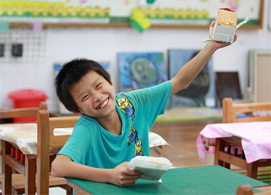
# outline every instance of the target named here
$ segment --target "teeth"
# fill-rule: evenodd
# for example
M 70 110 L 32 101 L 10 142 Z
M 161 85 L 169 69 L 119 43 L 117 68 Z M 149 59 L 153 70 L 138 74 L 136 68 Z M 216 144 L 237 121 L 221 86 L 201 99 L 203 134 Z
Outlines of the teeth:
M 104 108 L 107 104 L 109 100 L 108 98 L 100 105 L 101 106 L 96 109 L 99 109 Z

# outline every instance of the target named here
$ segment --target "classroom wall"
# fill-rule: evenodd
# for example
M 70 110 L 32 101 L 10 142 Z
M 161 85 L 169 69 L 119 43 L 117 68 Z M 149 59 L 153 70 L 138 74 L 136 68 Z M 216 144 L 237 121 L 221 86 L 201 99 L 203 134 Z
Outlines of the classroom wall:
M 47 102 L 48 106 L 50 112 L 58 112 L 58 103 L 54 88 L 54 73 L 53 64 L 57 62 L 65 62 L 74 58 L 81 57 L 89 58 L 98 61 L 108 61 L 111 63 L 114 79 L 115 88 L 118 92 L 118 79 L 117 52 L 128 52 L 157 51 L 164 52 L 166 60 L 167 58 L 167 49 L 199 49 L 205 46 L 203 40 L 208 38 L 208 29 L 149 29 L 140 34 L 135 30 L 131 28 L 48 28 L 43 30 L 44 46 L 42 56 L 42 60 L 38 62 L 27 62 L 16 60 L 2 61 L 0 67 L 0 105 L 1 109 L 12 108 L 12 102 L 7 96 L 9 92 L 27 88 L 43 90 L 49 98 Z M 265 0 L 265 9 L 264 24 L 262 29 L 252 30 L 244 30 L 240 29 L 238 33 L 238 41 L 231 46 L 217 51 L 213 56 L 213 66 L 214 71 L 238 71 L 242 93 L 245 93 L 248 80 L 248 52 L 252 49 L 271 49 L 271 32 L 268 23 L 270 19 L 269 13 L 271 9 L 270 4 Z

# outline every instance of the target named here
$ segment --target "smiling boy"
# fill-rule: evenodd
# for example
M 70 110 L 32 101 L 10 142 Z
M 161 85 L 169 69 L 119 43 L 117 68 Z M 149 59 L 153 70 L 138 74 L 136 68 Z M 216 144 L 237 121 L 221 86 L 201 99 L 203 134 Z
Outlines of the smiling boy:
M 140 176 L 140 172 L 128 169 L 126 164 L 134 157 L 138 155 L 150 156 L 148 134 L 158 115 L 163 114 L 170 95 L 186 88 L 198 74 L 216 50 L 230 44 L 212 41 L 207 43 L 203 49 L 179 71 L 175 77 L 168 81 L 153 87 L 129 92 L 115 94 L 109 74 L 95 61 L 84 59 L 76 59 L 69 62 L 63 66 L 56 79 L 56 89 L 58 97 L 67 109 L 75 113 L 80 113 L 81 115 L 75 126 L 72 134 L 53 162 L 51 172 L 53 176 L 68 177 L 89 180 L 97 182 L 111 183 L 120 186 L 129 186 L 135 183 Z M 209 37 L 211 37 L 214 26 L 214 21 L 210 24 Z

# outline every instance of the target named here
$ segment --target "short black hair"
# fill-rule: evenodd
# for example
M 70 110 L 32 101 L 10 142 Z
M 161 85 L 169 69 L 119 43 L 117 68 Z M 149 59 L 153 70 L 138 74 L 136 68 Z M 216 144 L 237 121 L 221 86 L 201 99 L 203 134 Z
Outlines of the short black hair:
M 79 82 L 82 78 L 84 76 L 89 72 L 91 71 L 95 71 L 96 72 L 103 77 L 112 85 L 110 74 L 97 62 L 95 61 L 83 58 L 77 58 L 64 64 L 62 68 L 55 79 L 55 86 L 57 95 L 59 99 L 63 104 L 66 108 L 68 110 L 72 112 L 79 113 L 79 109 L 70 94 L 70 90 L 73 85 Z

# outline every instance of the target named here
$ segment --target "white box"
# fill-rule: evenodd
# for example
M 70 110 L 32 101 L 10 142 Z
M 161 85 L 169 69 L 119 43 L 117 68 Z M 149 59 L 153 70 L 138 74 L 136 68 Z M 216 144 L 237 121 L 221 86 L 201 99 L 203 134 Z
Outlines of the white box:
M 212 40 L 220 41 L 228 43 L 232 43 L 234 39 L 236 28 L 237 20 L 237 16 L 236 12 L 228 8 L 220 8 L 219 10 L 218 8 L 217 18 L 215 23 L 214 30 L 212 38 Z

